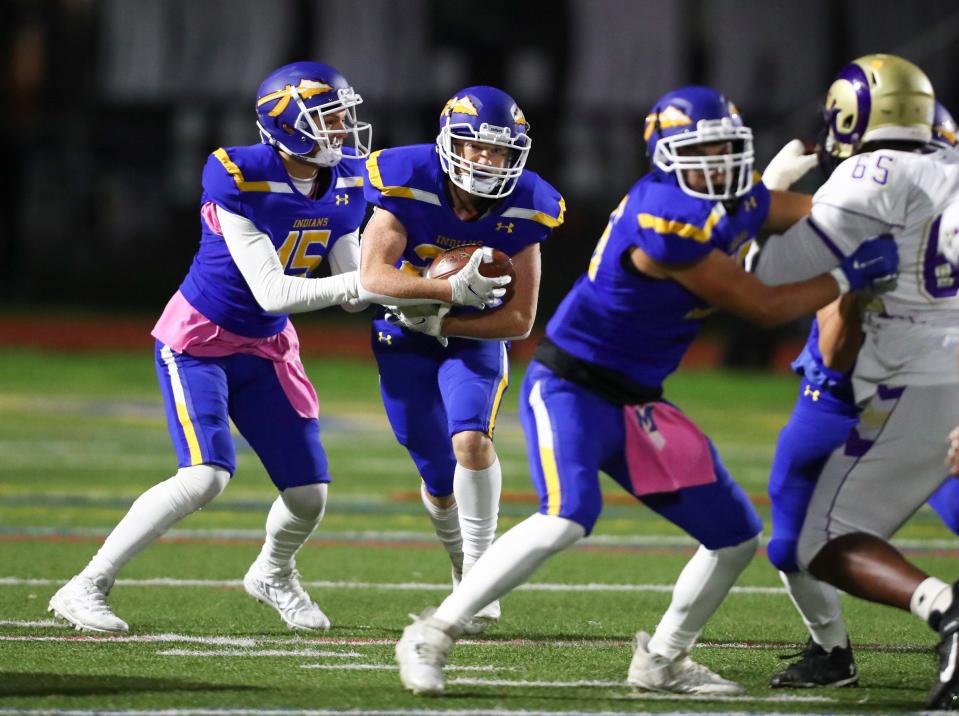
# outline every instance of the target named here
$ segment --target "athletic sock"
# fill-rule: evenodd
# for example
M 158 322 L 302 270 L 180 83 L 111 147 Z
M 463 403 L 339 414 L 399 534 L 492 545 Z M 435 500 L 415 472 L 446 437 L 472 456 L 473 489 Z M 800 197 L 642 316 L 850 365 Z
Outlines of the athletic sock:
M 838 591 L 830 585 L 822 582 L 806 572 L 780 572 L 780 577 L 788 593 L 805 624 L 814 642 L 828 652 L 837 647 L 845 648 L 849 642 L 848 635 L 843 622 Z
M 457 463 L 454 474 L 453 490 L 459 513 L 459 521 L 462 538 L 463 562 L 464 566 L 468 566 L 476 562 L 489 547 L 495 537 L 502 480 L 500 464 L 497 457 L 490 466 L 481 470 L 470 470 Z
M 675 585 L 671 602 L 649 642 L 649 651 L 674 661 L 688 654 L 708 619 L 716 610 L 742 571 L 750 561 L 756 549 L 758 539 L 754 538 L 735 546 L 714 550 L 701 546 L 683 569 Z
M 455 573 L 461 576 L 463 569 L 463 541 L 461 533 L 458 507 L 455 501 L 448 507 L 442 508 L 430 501 L 425 483 L 421 481 L 420 488 L 421 500 L 431 519 L 435 533 L 448 554 Z
M 931 625 L 934 629 L 938 629 L 939 616 L 952 605 L 953 597 L 951 586 L 941 580 L 934 577 L 929 577 L 921 582 L 912 595 L 910 601 L 910 611 Z
M 271 574 L 289 574 L 294 565 L 294 556 L 317 527 L 322 517 L 322 513 L 313 519 L 304 519 L 293 514 L 287 506 L 281 496 L 278 496 L 271 507 L 266 523 L 266 538 L 256 561 L 264 572 Z
M 213 466 L 199 465 L 181 469 L 172 477 L 154 486 L 139 496 L 131 506 L 127 513 L 110 533 L 101 547 L 79 575 L 93 579 L 104 577 L 110 585 L 119 571 L 126 563 L 183 518 L 205 505 L 219 494 L 228 483 L 230 475 L 226 470 Z
M 433 615 L 440 621 L 461 628 L 473 615 L 486 605 L 501 597 L 526 580 L 549 556 L 565 548 L 584 536 L 585 530 L 577 523 L 564 518 L 534 514 L 505 533 L 489 548 L 483 557 L 471 567 L 458 588 L 447 597 Z

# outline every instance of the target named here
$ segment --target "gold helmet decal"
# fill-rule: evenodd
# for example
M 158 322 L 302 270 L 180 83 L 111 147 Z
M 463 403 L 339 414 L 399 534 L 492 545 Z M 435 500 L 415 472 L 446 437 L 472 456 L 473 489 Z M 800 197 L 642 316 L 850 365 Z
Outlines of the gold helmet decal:
M 673 105 L 669 105 L 661 111 L 648 114 L 645 119 L 644 140 L 648 141 L 658 123 L 661 129 L 667 129 L 679 126 L 693 125 L 692 119 L 684 112 Z
M 448 101 L 441 112 L 441 117 L 448 116 L 454 113 L 478 116 L 478 110 L 468 95 L 461 98 L 455 96 Z
M 286 109 L 293 97 L 292 86 L 288 84 L 284 89 L 273 92 L 257 100 L 257 107 L 274 100 L 279 100 L 274 108 L 269 112 L 269 116 L 275 117 L 280 115 Z M 305 99 L 332 91 L 333 87 L 320 81 L 305 79 L 301 79 L 297 87 L 295 88 L 301 99 Z
M 842 69 L 828 90 L 824 109 L 826 124 L 825 150 L 834 157 L 846 158 L 857 152 L 863 143 L 874 141 L 908 141 L 925 144 L 931 138 L 935 99 L 931 83 L 922 70 L 912 63 L 895 55 L 875 54 L 858 58 Z

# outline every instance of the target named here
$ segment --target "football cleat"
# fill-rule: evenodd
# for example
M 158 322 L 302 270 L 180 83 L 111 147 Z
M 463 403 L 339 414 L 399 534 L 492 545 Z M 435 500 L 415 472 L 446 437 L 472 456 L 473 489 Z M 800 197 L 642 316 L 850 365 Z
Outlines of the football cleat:
M 804 649 L 797 653 L 781 656 L 782 660 L 801 657 L 782 671 L 773 675 L 770 680 L 770 687 L 775 688 L 798 688 L 855 686 L 859 678 L 851 647 L 847 641 L 846 647 L 836 647 L 828 652 L 810 638 Z
M 463 633 L 473 636 L 483 633 L 489 627 L 498 623 L 501 617 L 501 608 L 499 600 L 496 600 L 485 606 L 465 623 L 462 628 Z M 462 572 L 457 570 L 454 565 L 452 572 L 452 578 L 454 590 L 458 587 L 462 578 Z
M 411 615 L 414 621 L 404 629 L 402 636 L 395 649 L 395 654 L 399 667 L 400 679 L 404 687 L 418 695 L 433 695 L 442 693 L 444 689 L 443 669 L 446 664 L 448 653 L 454 639 L 451 627 L 432 618 L 433 609 L 428 609 L 419 617 Z
M 943 612 L 933 612 L 929 623 L 937 629 L 940 639 L 937 649 L 939 668 L 938 678 L 931 688 L 925 704 L 927 708 L 939 710 L 959 710 L 959 580 L 952 585 L 953 603 Z
M 636 634 L 634 642 L 634 654 L 628 671 L 627 684 L 651 691 L 675 693 L 713 695 L 728 695 L 744 693 L 743 687 L 737 683 L 722 677 L 687 656 L 676 660 L 671 660 L 663 656 L 649 652 L 648 646 L 650 635 L 642 630 Z
M 106 597 L 112 586 L 112 581 L 105 577 L 100 577 L 95 580 L 77 574 L 53 595 L 48 606 L 49 611 L 71 623 L 78 630 L 86 630 L 99 632 L 124 633 L 129 631 L 127 623 L 117 617 L 106 602 Z
M 244 577 L 243 584 L 247 593 L 255 599 L 276 609 L 284 622 L 292 629 L 315 630 L 328 630 L 332 624 L 328 618 L 302 587 L 299 580 L 300 574 L 294 567 L 284 574 L 269 574 L 260 569 L 255 561 Z

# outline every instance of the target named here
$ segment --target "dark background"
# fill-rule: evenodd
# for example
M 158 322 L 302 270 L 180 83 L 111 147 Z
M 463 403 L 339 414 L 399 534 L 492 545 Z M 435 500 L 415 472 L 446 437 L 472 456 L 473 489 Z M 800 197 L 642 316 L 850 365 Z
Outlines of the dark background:
M 284 63 L 310 58 L 337 66 L 365 99 L 360 116 L 374 124 L 374 147 L 433 141 L 442 104 L 459 88 L 473 84 L 500 85 L 516 98 L 531 123 L 534 144 L 528 165 L 560 189 L 568 203 L 567 221 L 544 246 L 544 275 L 538 324 L 543 324 L 586 263 L 611 209 L 647 167 L 642 139 L 643 119 L 650 104 L 665 91 L 686 83 L 713 84 L 737 104 L 754 132 L 760 169 L 790 137 L 815 138 L 819 104 L 835 72 L 850 59 L 872 52 L 895 52 L 919 64 L 929 74 L 941 102 L 959 114 L 959 3 L 945 0 L 906 3 L 899 0 L 556 0 L 552 2 L 420 0 L 0 0 L 3 83 L 0 249 L 0 303 L 12 310 L 86 309 L 157 314 L 188 268 L 198 239 L 199 178 L 206 155 L 217 147 L 257 142 L 253 105 L 257 87 L 265 75 Z M 801 324 L 763 338 L 729 317 L 713 323 L 710 329 L 727 337 L 731 362 L 763 362 L 770 341 L 802 330 Z M 350 318 L 328 310 L 314 319 L 366 322 L 367 316 Z M 818 182 L 812 177 L 799 187 L 812 191 Z

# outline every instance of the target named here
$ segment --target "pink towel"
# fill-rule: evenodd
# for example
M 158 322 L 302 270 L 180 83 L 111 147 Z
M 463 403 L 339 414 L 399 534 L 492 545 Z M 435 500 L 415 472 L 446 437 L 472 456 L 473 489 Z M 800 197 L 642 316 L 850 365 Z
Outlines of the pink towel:
M 709 484 L 716 481 L 715 468 L 708 439 L 690 419 L 672 405 L 662 401 L 623 407 L 626 435 L 626 459 L 634 494 L 638 496 L 655 493 L 674 492 L 682 488 Z
M 319 411 L 318 397 L 307 376 L 299 355 L 299 343 L 297 334 L 291 322 L 287 321 L 284 331 L 267 338 L 251 338 L 237 335 L 210 321 L 196 310 L 178 291 L 170 300 L 152 332 L 154 337 L 178 353 L 184 353 L 196 357 L 223 357 L 240 353 L 253 355 L 272 361 L 283 390 L 294 409 L 303 418 L 318 418 Z

